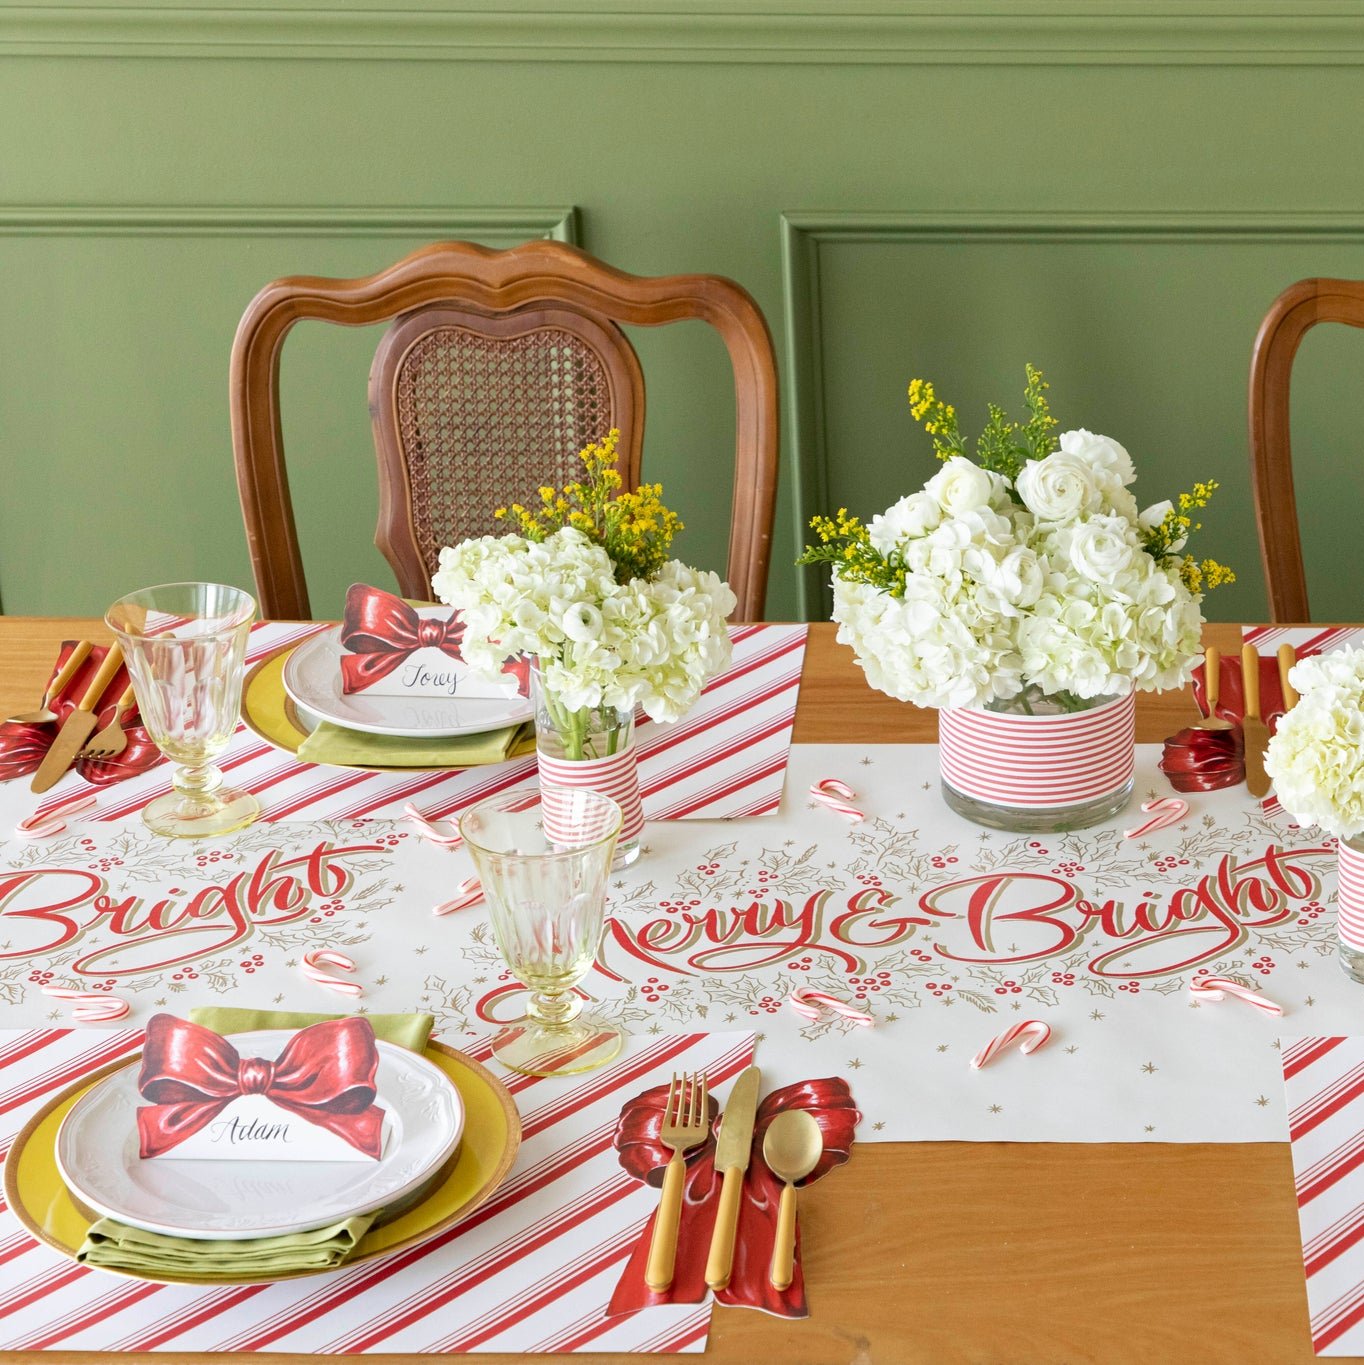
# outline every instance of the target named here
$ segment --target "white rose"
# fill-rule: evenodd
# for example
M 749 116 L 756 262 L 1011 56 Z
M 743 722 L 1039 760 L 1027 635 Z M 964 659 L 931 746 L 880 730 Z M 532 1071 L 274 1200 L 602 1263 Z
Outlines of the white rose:
M 1008 552 L 1000 561 L 986 566 L 984 577 L 989 587 L 1013 608 L 1027 609 L 1037 603 L 1044 586 L 1044 572 L 1040 561 L 1033 551 L 1024 547 L 1016 547 Z
M 874 548 L 883 556 L 899 550 L 906 540 L 919 537 L 935 529 L 942 520 L 942 509 L 936 498 L 928 491 L 922 490 L 902 498 L 884 513 L 873 517 L 868 525 L 869 537 Z
M 925 492 L 931 495 L 948 516 L 957 516 L 989 505 L 997 494 L 1001 483 L 998 476 L 981 468 L 963 456 L 953 456 L 925 486 Z
M 1132 461 L 1126 449 L 1111 438 L 1081 429 L 1061 434 L 1058 443 L 1061 451 L 1074 456 L 1086 464 L 1090 469 L 1096 485 L 1105 491 L 1128 486 L 1135 481 L 1136 475 Z
M 1067 522 L 1098 505 L 1099 498 L 1098 489 L 1087 464 L 1073 455 L 1057 452 L 1039 460 L 1028 462 L 1015 480 L 1015 487 L 1024 504 L 1041 522 Z

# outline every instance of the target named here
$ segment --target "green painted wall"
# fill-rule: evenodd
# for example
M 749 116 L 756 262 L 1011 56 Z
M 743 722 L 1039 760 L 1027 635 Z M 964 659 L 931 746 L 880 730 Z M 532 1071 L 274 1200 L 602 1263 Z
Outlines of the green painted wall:
M 862 0 L 851 17 L 831 0 L 789 0 L 775 16 L 717 0 L 670 5 L 542 0 L 530 9 L 372 0 L 364 10 L 253 2 L 235 6 L 106 1 L 77 7 L 0 6 L 0 598 L 7 613 L 90 613 L 137 584 L 193 575 L 250 582 L 231 467 L 226 401 L 227 353 L 236 319 L 258 286 L 284 272 L 368 274 L 420 243 L 455 235 L 500 245 L 557 230 L 575 205 L 580 242 L 632 272 L 717 271 L 744 282 L 767 313 L 782 359 L 786 427 L 782 495 L 769 616 L 819 609 L 792 566 L 798 516 L 827 503 L 873 512 L 929 473 L 929 449 L 909 419 L 903 388 L 911 374 L 929 374 L 968 413 L 1019 390 L 1025 358 L 1047 368 L 1062 421 L 1110 432 L 1136 453 L 1149 500 L 1208 475 L 1225 485 L 1201 546 L 1241 569 L 1241 583 L 1211 600 L 1211 615 L 1252 617 L 1265 609 L 1246 478 L 1244 391 L 1254 328 L 1279 288 L 1306 274 L 1364 275 L 1364 2 L 1322 0 L 1305 19 L 1291 2 L 1202 0 L 1155 15 L 1140 1 Z M 335 613 L 347 582 L 386 574 L 371 544 L 376 501 L 364 382 L 376 336 L 320 327 L 295 332 L 285 351 L 285 432 L 315 610 Z M 1364 369 L 1364 337 L 1337 328 L 1308 337 L 1295 382 L 1295 435 L 1314 610 L 1318 618 L 1361 616 L 1353 569 L 1363 467 L 1355 408 Z M 733 420 L 723 348 L 703 327 L 638 335 L 650 395 L 645 460 L 690 524 L 683 546 L 705 564 L 722 565 Z

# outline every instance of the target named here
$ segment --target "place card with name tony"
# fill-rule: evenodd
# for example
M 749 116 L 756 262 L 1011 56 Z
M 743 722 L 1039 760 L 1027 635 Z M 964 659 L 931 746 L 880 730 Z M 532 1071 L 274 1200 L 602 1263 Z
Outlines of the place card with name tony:
M 389 1128 L 385 1108 L 377 1103 L 376 1079 L 379 1057 L 372 1026 L 360 1016 L 324 1021 L 293 1033 L 274 1057 L 245 1056 L 230 1040 L 202 1026 L 164 1013 L 149 1020 L 137 1087 L 145 1103 L 136 1110 L 142 1158 L 309 1161 L 376 1161 L 382 1156 Z

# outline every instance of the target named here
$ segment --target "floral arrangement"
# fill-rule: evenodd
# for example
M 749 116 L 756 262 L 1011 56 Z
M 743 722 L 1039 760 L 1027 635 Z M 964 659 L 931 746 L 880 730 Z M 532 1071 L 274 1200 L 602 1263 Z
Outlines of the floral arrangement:
M 898 699 L 936 707 L 987 706 L 1028 711 L 1045 699 L 1064 709 L 1080 709 L 1094 699 L 1182 685 L 1191 673 L 1203 623 L 1200 605 L 1204 591 L 1235 580 L 1231 570 L 1213 560 L 1196 561 L 1183 550 L 1217 484 L 1204 481 L 1180 496 L 1140 511 L 1130 488 L 1137 476 L 1127 450 L 1110 438 L 1081 429 L 1056 434 L 1042 374 L 1029 364 L 1025 394 L 1028 417 L 1015 423 L 994 403 L 971 458 L 953 407 L 939 399 L 931 383 L 916 378 L 908 387 L 912 414 L 932 437 L 942 468 L 920 491 L 908 495 L 865 525 L 842 509 L 833 518 L 816 516 L 811 523 L 817 539 L 798 562 L 832 564 L 837 638 L 853 646 L 871 684 Z
M 1315 825 L 1343 840 L 1364 833 L 1364 650 L 1353 648 L 1300 661 L 1289 673 L 1289 680 L 1301 699 L 1279 722 L 1265 754 L 1265 770 L 1271 775 L 1279 801 L 1301 825 Z
M 695 701 L 706 681 L 727 666 L 732 653 L 725 620 L 737 603 L 732 590 L 714 573 L 693 569 L 667 555 L 682 521 L 662 504 L 659 484 L 624 492 L 617 466 L 619 433 L 613 430 L 605 440 L 582 450 L 586 477 L 559 490 L 542 486 L 539 507 L 499 509 L 498 517 L 517 522 L 519 533 L 473 539 L 442 550 L 432 587 L 441 600 L 462 612 L 465 630 L 462 648 L 466 662 L 493 677 L 509 655 L 525 654 L 537 660 L 543 692 L 567 758 L 602 757 L 590 750 L 593 735 L 604 734 L 605 753 L 614 753 L 617 737 L 628 722 L 614 720 L 616 713 L 632 714 L 637 703 L 656 721 L 677 720 Z

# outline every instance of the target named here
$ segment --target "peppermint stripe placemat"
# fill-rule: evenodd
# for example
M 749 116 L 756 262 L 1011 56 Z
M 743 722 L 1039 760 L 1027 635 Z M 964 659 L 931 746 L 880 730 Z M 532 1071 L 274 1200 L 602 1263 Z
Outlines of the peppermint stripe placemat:
M 710 1304 L 655 1308 L 607 1320 L 604 1311 L 624 1264 L 659 1195 L 620 1168 L 611 1137 L 623 1103 L 680 1070 L 705 1070 L 715 1088 L 722 1088 L 752 1060 L 751 1033 L 667 1034 L 631 1039 L 621 1057 L 604 1069 L 571 1079 L 512 1078 L 509 1084 L 523 1119 L 523 1146 L 507 1182 L 468 1219 L 423 1246 L 327 1275 L 274 1285 L 202 1288 L 150 1285 L 84 1269 L 31 1238 L 9 1209 L 0 1209 L 0 1350 L 349 1353 L 440 1352 L 691 1352 L 705 1350 Z M 29 1116 L 53 1095 L 83 1075 L 140 1047 L 141 1031 L 0 1030 L 0 1141 L 5 1152 Z M 486 1062 L 486 1046 L 469 1051 Z
M 676 724 L 662 725 L 646 720 L 636 728 L 644 813 L 649 820 L 726 819 L 772 814 L 780 807 L 808 629 L 803 625 L 758 624 L 731 628 L 734 651 L 731 668 L 709 683 L 694 708 Z M 533 755 L 489 767 L 450 772 L 366 773 L 308 764 L 271 746 L 241 724 L 220 764 L 235 785 L 255 793 L 264 804 L 266 821 L 399 816 L 410 801 L 431 818 L 445 818 L 497 792 L 535 783 L 536 765 Z M 93 792 L 98 805 L 82 819 L 117 820 L 135 816 L 149 800 L 170 791 L 170 768 L 165 764 L 108 788 L 91 788 L 71 772 L 40 803 L 29 793 L 27 778 L 0 786 L 0 821 L 10 826 L 84 791 Z M 320 623 L 264 623 L 253 628 L 247 665 L 331 627 Z
M 1318 1355 L 1353 1356 L 1364 1353 L 1364 1036 L 1315 1036 L 1281 1039 L 1283 1069 L 1313 1346 Z

